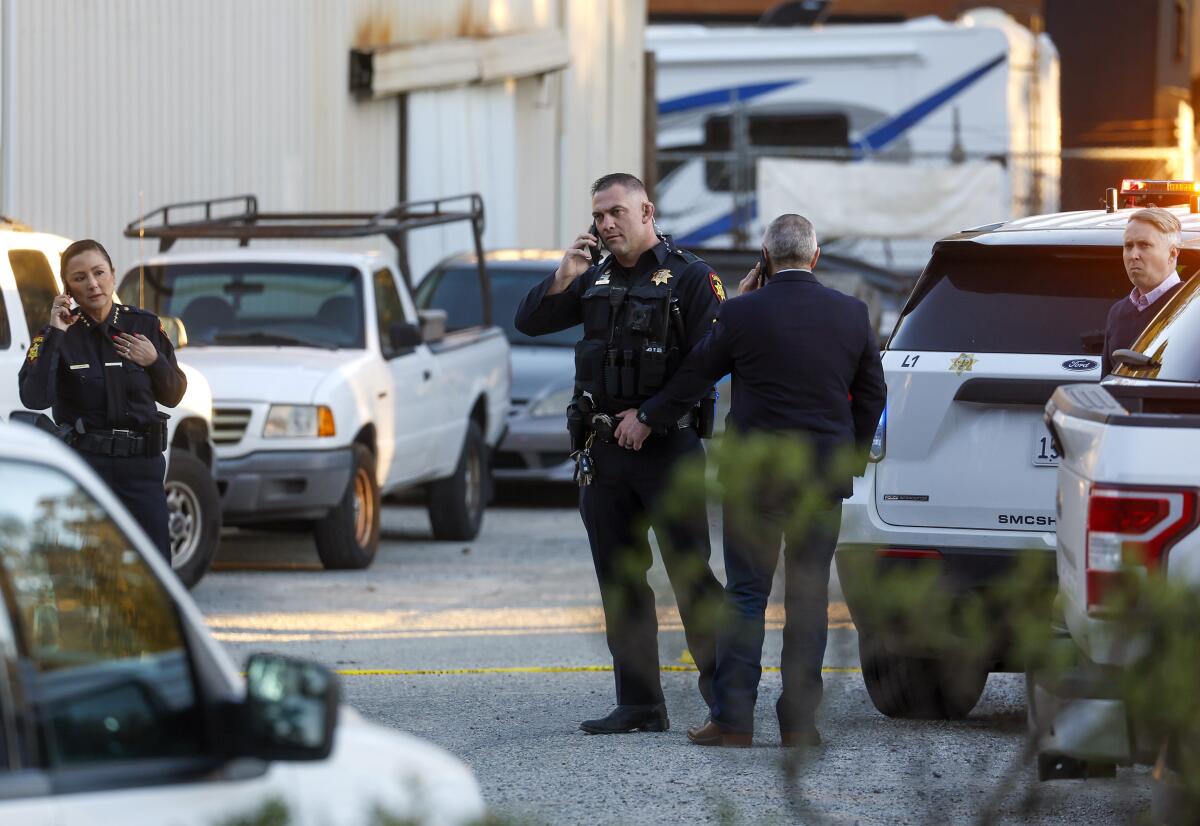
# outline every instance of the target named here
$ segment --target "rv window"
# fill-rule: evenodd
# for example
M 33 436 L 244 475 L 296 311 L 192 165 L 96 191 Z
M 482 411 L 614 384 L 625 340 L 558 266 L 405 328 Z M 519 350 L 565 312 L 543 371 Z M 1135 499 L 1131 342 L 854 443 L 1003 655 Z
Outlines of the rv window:
M 755 156 L 769 156 L 773 154 L 770 150 L 779 150 L 778 155 L 802 155 L 791 150 L 806 148 L 845 149 L 849 147 L 849 122 L 842 114 L 761 114 L 747 116 L 748 147 L 735 147 L 732 138 L 733 121 L 731 115 L 720 115 L 709 118 L 705 125 L 705 142 L 701 149 L 707 151 L 747 150 L 744 178 L 746 189 L 752 192 L 756 187 L 754 162 Z M 734 167 L 729 161 L 708 160 L 705 169 L 706 184 L 711 192 L 730 192 L 734 185 Z

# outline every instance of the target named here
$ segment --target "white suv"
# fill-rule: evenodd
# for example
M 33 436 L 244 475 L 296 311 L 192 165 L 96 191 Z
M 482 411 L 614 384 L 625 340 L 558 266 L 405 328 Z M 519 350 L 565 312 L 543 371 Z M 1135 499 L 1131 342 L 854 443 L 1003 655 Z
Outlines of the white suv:
M 337 678 L 318 664 L 265 653 L 249 657 L 245 679 L 212 637 L 194 603 L 125 508 L 79 456 L 53 438 L 25 425 L 0 425 L 0 518 L 4 539 L 0 546 L 0 823 L 33 826 L 82 823 L 133 826 L 211 826 L 224 823 L 281 822 L 303 826 L 397 822 L 460 824 L 479 820 L 485 812 L 477 781 L 463 763 L 430 743 L 368 723 L 338 702 Z
M 1060 461 L 1042 421 L 1042 409 L 1058 384 L 1100 380 L 1103 329 L 1109 307 L 1131 289 L 1122 262 L 1122 235 L 1131 210 L 1094 211 L 1032 217 L 965 231 L 938 242 L 882 355 L 889 398 L 867 474 L 856 480 L 854 496 L 845 503 L 837 559 L 842 585 L 858 629 L 864 681 L 878 710 L 892 717 L 962 717 L 975 706 L 990 671 L 1024 670 L 1009 651 L 1005 616 L 988 616 L 989 637 L 997 642 L 969 665 L 948 654 L 949 646 L 908 643 L 868 616 L 870 593 L 858 562 L 876 571 L 937 565 L 939 581 L 957 604 L 986 604 L 988 589 L 1028 553 L 1050 562 L 1055 548 L 1055 470 Z M 1200 237 L 1195 217 L 1180 209 L 1186 240 Z M 964 628 L 942 628 L 937 630 L 952 637 Z

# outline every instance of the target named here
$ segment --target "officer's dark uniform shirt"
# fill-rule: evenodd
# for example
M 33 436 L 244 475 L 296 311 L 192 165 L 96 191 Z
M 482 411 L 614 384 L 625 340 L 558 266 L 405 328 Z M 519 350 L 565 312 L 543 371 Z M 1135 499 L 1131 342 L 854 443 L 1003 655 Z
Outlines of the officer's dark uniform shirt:
M 158 421 L 155 402 L 174 408 L 186 391 L 186 377 L 178 366 L 172 346 L 155 314 L 130 306 L 114 304 L 107 319 L 99 325 L 83 312 L 65 332 L 48 325 L 33 340 L 19 375 L 20 396 L 23 405 L 34 410 L 50 408 L 57 424 L 74 424 L 80 418 L 88 432 L 115 429 L 143 431 Z M 117 354 L 112 338 L 119 332 L 144 335 L 158 350 L 158 360 L 145 368 Z
M 530 336 L 546 335 L 583 323 L 583 340 L 576 345 L 576 384 L 579 390 L 591 393 L 599 412 L 615 413 L 634 407 L 652 395 L 680 364 L 684 355 L 702 338 L 712 324 L 725 293 L 721 280 L 705 262 L 662 241 L 644 253 L 630 270 L 623 267 L 611 255 L 587 270 L 562 293 L 546 295 L 555 280 L 553 274 L 532 290 L 519 307 L 514 321 L 517 329 Z M 677 297 L 686 341 L 679 342 L 670 318 L 670 300 Z M 617 393 L 605 381 L 605 353 L 613 354 L 609 372 L 623 381 Z M 646 356 L 647 345 L 663 344 L 661 376 L 655 376 L 654 353 Z M 620 298 L 615 324 L 611 324 L 614 303 Z

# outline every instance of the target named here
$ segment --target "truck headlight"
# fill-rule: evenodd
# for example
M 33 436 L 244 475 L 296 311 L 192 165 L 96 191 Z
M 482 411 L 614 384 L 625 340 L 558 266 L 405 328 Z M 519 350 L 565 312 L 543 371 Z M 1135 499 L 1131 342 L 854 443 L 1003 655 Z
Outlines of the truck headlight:
M 566 409 L 574 394 L 573 386 L 549 393 L 538 400 L 530 408 L 529 415 L 533 417 L 552 417 L 557 416 L 566 417 Z
M 315 437 L 323 437 L 336 435 L 332 410 L 325 406 L 301 405 L 272 405 L 269 410 L 263 432 L 264 438 Z

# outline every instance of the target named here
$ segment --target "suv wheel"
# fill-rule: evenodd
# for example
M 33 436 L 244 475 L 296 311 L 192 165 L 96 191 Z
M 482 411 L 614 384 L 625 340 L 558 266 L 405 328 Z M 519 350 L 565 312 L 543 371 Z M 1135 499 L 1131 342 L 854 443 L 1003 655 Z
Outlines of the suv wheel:
M 363 569 L 371 564 L 378 549 L 380 530 L 380 493 L 377 482 L 375 457 L 367 447 L 357 443 L 352 446 L 354 461 L 354 468 L 341 501 L 322 519 L 315 522 L 314 531 L 318 554 L 326 569 Z
M 215 556 L 219 544 L 221 520 L 219 494 L 210 470 L 198 456 L 184 449 L 172 448 L 165 482 L 172 567 L 183 584 L 190 589 L 203 577 Z
M 859 631 L 859 646 L 864 682 L 870 697 L 877 710 L 889 717 L 907 719 L 960 719 L 968 715 L 980 698 L 988 676 L 986 670 L 935 657 L 922 657 L 893 653 L 875 633 Z
M 489 480 L 488 455 L 481 428 L 472 420 L 468 426 L 463 448 L 454 474 L 446 479 L 435 481 L 428 486 L 428 510 L 435 539 L 462 541 L 476 539 L 480 530 L 488 494 Z

